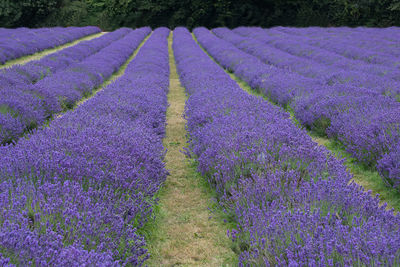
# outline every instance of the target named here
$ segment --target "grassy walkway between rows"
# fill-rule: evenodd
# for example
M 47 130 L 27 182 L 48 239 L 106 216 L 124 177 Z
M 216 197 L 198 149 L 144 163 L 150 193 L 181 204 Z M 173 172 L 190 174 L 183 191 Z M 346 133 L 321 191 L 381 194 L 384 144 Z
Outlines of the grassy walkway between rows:
M 320 145 L 324 146 L 338 158 L 346 158 L 344 163 L 348 170 L 353 176 L 352 182 L 353 181 L 362 186 L 366 192 L 370 190 L 372 196 L 379 194 L 381 204 L 388 203 L 387 209 L 393 209 L 397 212 L 400 212 L 400 193 L 393 188 L 387 187 L 377 171 L 368 169 L 357 163 L 356 159 L 346 152 L 342 145 L 331 139 L 319 136 L 309 130 L 308 133 L 314 141 Z M 265 100 L 275 105 L 267 96 L 251 88 L 250 85 L 238 77 L 234 74 L 229 72 L 220 65 L 224 70 L 243 90 L 252 95 L 263 98 Z M 299 127 L 303 127 L 296 119 L 294 115 L 290 110 L 285 110 L 290 113 L 293 122 Z M 202 49 L 212 60 L 218 64 L 214 59 L 197 41 L 196 37 L 192 34 L 194 39 Z
M 185 90 L 180 84 L 174 60 L 172 48 L 172 33 L 169 38 L 170 74 L 170 90 L 168 96 L 169 107 L 167 111 L 167 119 L 166 136 L 163 142 L 167 152 L 165 157 L 166 167 L 170 173 L 159 195 L 159 203 L 155 215 L 155 221 L 148 224 L 145 235 L 147 239 L 148 247 L 151 256 L 147 262 L 148 266 L 232 266 L 237 265 L 237 256 L 231 249 L 232 242 L 228 238 L 226 234 L 229 225 L 224 223 L 223 213 L 219 209 L 217 203 L 212 199 L 216 197 L 206 183 L 204 178 L 199 175 L 194 164 L 188 160 L 181 151 L 186 144 L 186 138 L 185 121 L 182 117 L 186 99 Z
M 34 60 L 38 60 L 50 54 L 54 53 L 58 51 L 77 44 L 80 42 L 90 40 L 101 36 L 107 32 L 101 32 L 99 33 L 98 33 L 86 36 L 68 43 L 41 51 L 34 54 L 29 55 L 18 58 L 8 61 L 4 64 L 0 65 L 0 69 L 10 67 L 17 64 L 22 65 L 27 63 L 30 61 Z

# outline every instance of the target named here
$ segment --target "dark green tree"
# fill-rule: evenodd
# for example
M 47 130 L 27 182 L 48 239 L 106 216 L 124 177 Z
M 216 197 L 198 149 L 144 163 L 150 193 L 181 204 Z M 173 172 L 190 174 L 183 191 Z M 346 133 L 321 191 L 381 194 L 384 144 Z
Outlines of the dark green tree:
M 149 26 L 153 27 L 164 26 L 171 28 L 178 26 L 185 26 L 191 29 L 197 26 L 205 26 L 209 28 L 221 26 L 226 26 L 231 28 L 243 25 L 269 27 L 278 25 L 287 26 L 379 26 L 377 27 L 400 25 L 400 0 L 253 0 L 243 1 L 221 0 L 71 0 L 0 0 L 0 25 L 4 27 L 11 27 L 26 26 L 30 27 L 45 26 L 96 25 L 106 30 L 111 30 L 123 26 L 132 27 Z
M 50 14 L 55 12 L 61 4 L 63 0 L 0 0 L 0 25 L 3 27 L 18 27 L 23 26 L 32 27 L 40 25 L 44 21 L 48 18 Z

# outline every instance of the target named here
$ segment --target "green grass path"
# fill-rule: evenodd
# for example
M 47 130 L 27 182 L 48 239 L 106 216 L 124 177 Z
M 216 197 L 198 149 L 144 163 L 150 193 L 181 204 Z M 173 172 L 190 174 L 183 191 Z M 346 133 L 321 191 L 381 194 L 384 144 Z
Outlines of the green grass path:
M 180 84 L 174 60 L 172 48 L 172 33 L 169 38 L 170 74 L 170 85 L 168 97 L 169 106 L 167 112 L 167 119 L 166 136 L 163 142 L 167 152 L 165 158 L 166 168 L 171 172 L 159 194 L 159 202 L 155 214 L 155 221 L 150 222 L 142 232 L 146 237 L 151 258 L 145 263 L 150 266 L 237 266 L 237 256 L 231 249 L 232 242 L 228 238 L 226 232 L 230 224 L 224 224 L 223 214 L 212 200 L 216 196 L 206 183 L 204 178 L 199 175 L 193 162 L 189 161 L 181 151 L 182 147 L 186 145 L 186 138 L 185 121 L 182 117 L 186 99 L 185 90 Z

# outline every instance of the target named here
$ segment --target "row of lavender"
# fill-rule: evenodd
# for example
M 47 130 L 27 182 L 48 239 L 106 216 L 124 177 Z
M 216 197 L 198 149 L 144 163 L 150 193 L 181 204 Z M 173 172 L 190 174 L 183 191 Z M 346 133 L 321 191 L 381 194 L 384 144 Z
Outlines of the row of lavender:
M 289 114 L 261 99 L 247 94 L 215 63 L 200 49 L 186 29 L 180 27 L 174 31 L 174 52 L 181 81 L 189 95 L 185 111 L 190 139 L 190 150 L 193 156 L 197 158 L 200 172 L 208 177 L 210 184 L 216 187 L 220 201 L 238 222 L 238 229 L 229 232 L 242 250 L 240 257 L 240 265 L 259 266 L 310 266 L 391 265 L 398 264 L 400 259 L 400 217 L 378 206 L 378 200 L 365 193 L 354 183 L 349 184 L 351 177 L 342 164 L 324 148 L 314 143 L 304 130 L 298 128 L 290 121 Z M 212 40 L 205 35 L 210 33 L 203 29 L 195 29 L 195 35 L 205 43 L 210 44 Z
M 274 36 L 268 36 L 264 30 L 260 28 L 245 28 L 241 27 L 231 32 L 223 28 L 213 30 L 216 34 L 224 36 L 231 39 L 233 43 L 243 50 L 255 55 L 268 64 L 274 65 L 279 68 L 290 70 L 303 76 L 315 79 L 324 84 L 344 84 L 348 85 L 368 88 L 384 94 L 395 95 L 399 93 L 400 78 L 400 70 L 349 59 L 329 51 L 308 45 L 305 43 L 300 44 L 293 38 L 282 39 Z
M 85 27 L 70 27 L 64 28 L 60 27 L 50 28 L 30 29 L 26 28 L 8 29 L 0 28 L 0 64 L 4 64 L 6 61 L 38 52 L 50 48 L 67 43 L 91 34 L 97 33 L 101 31 L 98 27 L 90 26 Z
M 34 112 L 38 108 L 34 108 L 38 101 L 37 86 L 32 86 L 33 83 L 67 67 L 73 63 L 77 63 L 107 46 L 112 42 L 121 38 L 132 30 L 122 29 L 111 33 L 106 34 L 101 37 L 88 41 L 82 42 L 77 45 L 65 49 L 47 56 L 39 60 L 32 61 L 24 65 L 18 65 L 2 70 L 0 75 L 2 100 L 1 106 L 3 107 L 2 126 L 6 125 L 8 121 L 18 121 L 13 124 L 17 126 L 12 130 L 3 127 L 1 142 L 16 138 L 24 129 L 33 127 L 44 120 L 43 116 L 47 116 L 50 114 L 44 115 L 43 108 L 39 108 L 39 112 Z
M 396 51 L 395 47 L 385 43 L 384 38 L 380 41 L 371 42 L 372 36 L 369 36 L 369 43 L 364 41 L 363 44 L 368 44 L 368 46 L 357 46 L 357 41 L 361 40 L 363 36 L 352 30 L 352 41 L 344 42 L 345 36 L 341 35 L 334 35 L 336 38 L 323 38 L 328 30 L 319 29 L 320 34 L 311 35 L 310 37 L 302 36 L 294 34 L 292 35 L 281 31 L 286 31 L 286 28 L 274 28 L 267 30 L 259 28 L 253 28 L 239 27 L 233 32 L 254 38 L 268 45 L 272 48 L 287 52 L 292 55 L 312 60 L 323 64 L 354 71 L 368 72 L 372 75 L 376 75 L 399 79 L 397 75 L 399 72 L 395 62 L 393 64 L 385 65 L 372 61 L 373 57 L 377 59 L 389 56 L 388 54 L 378 53 L 380 49 L 375 46 L 379 45 L 395 54 L 389 54 L 395 61 Z M 370 60 L 363 60 L 355 55 L 360 53 L 369 54 Z M 338 49 L 330 49 L 330 47 L 338 47 Z M 376 44 L 371 47 L 370 43 Z M 371 55 L 371 53 L 377 53 L 376 55 Z M 303 32 L 307 32 L 306 28 Z M 341 53 L 339 48 L 343 50 Z
M 23 83 L 28 84 L 32 84 L 56 72 L 64 69 L 70 65 L 79 62 L 102 49 L 115 41 L 120 39 L 133 30 L 124 27 L 113 32 L 107 33 L 99 37 L 86 41 L 82 41 L 77 44 L 50 54 L 40 59 L 30 61 L 23 65 L 14 65 L 8 68 L 5 68 L 0 71 L 0 75 L 1 87 L 16 85 Z
M 8 79 L 9 83 L 4 82 L 0 89 L 1 97 L 0 104 L 4 111 L 0 113 L 0 142 L 5 143 L 18 138 L 22 133 L 43 123 L 46 119 L 54 114 L 72 106 L 83 97 L 91 93 L 93 89 L 100 85 L 122 66 L 151 30 L 148 26 L 133 31 L 125 29 L 120 30 L 92 41 L 69 48 L 66 52 L 60 52 L 48 58 L 31 63 L 26 66 L 17 67 L 6 70 L 5 74 Z M 44 68 L 53 68 L 53 72 L 48 76 L 32 84 L 37 79 L 28 79 L 24 82 L 18 81 L 18 77 L 28 73 L 32 77 L 39 73 Z M 75 59 L 74 53 L 79 54 L 81 50 L 85 56 Z M 50 66 L 53 59 L 54 66 Z
M 337 29 L 333 28 L 328 31 L 323 29 L 306 29 L 302 30 L 291 28 L 278 27 L 270 30 L 278 39 L 288 37 L 293 37 L 299 41 L 302 39 L 307 43 L 317 47 L 340 54 L 348 58 L 390 67 L 398 67 L 399 61 L 396 57 L 400 55 L 399 51 L 400 29 L 396 27 L 384 29 L 370 29 L 364 28 L 353 29 L 349 28 Z M 312 38 L 302 38 L 311 36 Z
M 41 129 L 27 139 L 20 140 L 15 146 L 0 146 L 0 258 L 0 264 L 48 266 L 97 266 L 142 265 L 148 254 L 144 248 L 145 241 L 136 231 L 145 223 L 152 211 L 154 196 L 167 176 L 163 161 L 164 153 L 162 142 L 164 134 L 169 74 L 167 37 L 169 33 L 169 29 L 161 28 L 154 32 L 127 68 L 123 76 L 76 109 L 53 121 L 48 128 Z
M 321 65 L 317 62 L 296 56 L 290 54 L 259 41 L 264 35 L 259 34 L 260 29 L 242 28 L 232 31 L 221 28 L 213 31 L 220 39 L 205 29 L 197 29 L 204 36 L 198 39 L 211 55 L 226 68 L 230 69 L 253 88 L 261 91 L 273 101 L 284 106 L 290 106 L 294 111 L 296 118 L 304 125 L 310 127 L 318 132 L 340 140 L 347 151 L 364 164 L 377 168 L 388 185 L 400 189 L 400 103 L 392 95 L 397 95 L 400 88 L 399 82 L 390 78 L 367 73 L 363 76 L 354 74 L 357 79 L 348 78 L 336 80 L 331 78 L 352 73 L 350 70 L 338 71 L 342 68 L 332 64 Z M 327 79 L 320 75 L 314 77 L 302 75 L 299 69 L 312 70 L 325 72 L 327 65 L 333 72 L 326 71 Z M 330 62 L 334 56 L 327 53 L 326 60 Z M 304 51 L 312 51 L 302 48 L 301 42 L 295 45 Z M 391 91 L 390 96 L 382 95 L 388 91 Z M 324 54 L 316 52 L 322 60 Z M 247 36 L 245 37 L 235 33 L 235 31 Z M 368 64 L 362 63 L 365 67 L 369 68 Z M 351 65 L 351 61 L 345 64 Z

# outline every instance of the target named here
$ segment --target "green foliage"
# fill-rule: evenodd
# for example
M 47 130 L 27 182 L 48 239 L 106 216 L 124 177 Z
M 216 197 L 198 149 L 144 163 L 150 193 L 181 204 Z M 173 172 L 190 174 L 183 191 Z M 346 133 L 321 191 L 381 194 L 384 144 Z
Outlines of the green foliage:
M 55 12 L 62 2 L 62 0 L 0 0 L 0 23 L 1 27 L 14 27 L 27 26 L 31 27 L 39 25 L 42 21 L 46 19 L 50 14 Z
M 241 25 L 269 27 L 277 25 L 288 26 L 357 26 L 361 25 L 382 27 L 387 26 L 400 25 L 400 0 L 251 0 L 243 2 L 228 0 L 77 0 L 3 0 L 0 3 L 0 25 L 4 27 L 33 26 L 72 26 L 96 25 L 105 30 L 111 30 L 122 26 L 137 27 L 148 25 L 152 27 L 165 26 L 172 28 L 179 26 L 184 26 L 191 28 L 198 26 L 215 27 L 221 26 L 234 27 Z

